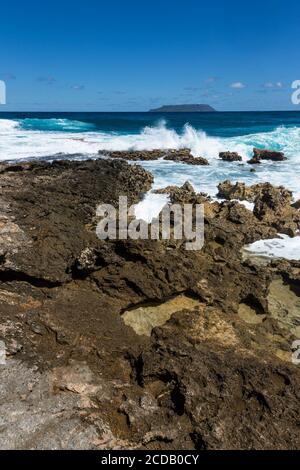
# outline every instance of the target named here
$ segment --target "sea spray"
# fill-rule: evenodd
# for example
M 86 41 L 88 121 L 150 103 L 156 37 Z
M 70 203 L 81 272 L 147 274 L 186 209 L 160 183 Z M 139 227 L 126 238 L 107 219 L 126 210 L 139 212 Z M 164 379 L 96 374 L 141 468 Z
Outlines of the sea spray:
M 213 136 L 191 124 L 199 117 L 189 116 L 190 122 L 176 129 L 170 126 L 170 120 L 157 120 L 155 125 L 144 126 L 137 132 L 124 131 L 125 123 L 131 128 L 130 120 L 115 118 L 114 122 L 120 122 L 121 132 L 117 126 L 114 132 L 101 130 L 101 121 L 93 122 L 90 116 L 86 121 L 62 117 L 46 119 L 25 117 L 25 119 L 0 119 L 0 161 L 33 158 L 75 158 L 71 154 L 77 154 L 76 158 L 98 158 L 98 150 L 149 150 L 159 148 L 190 148 L 194 156 L 202 156 L 209 160 L 210 165 L 206 167 L 194 167 L 174 162 L 158 161 L 140 163 L 154 173 L 156 187 L 166 186 L 170 184 L 182 185 L 188 179 L 197 190 L 207 192 L 211 195 L 215 195 L 217 191 L 217 184 L 226 179 L 252 184 L 261 181 L 268 181 L 275 185 L 284 185 L 293 191 L 296 199 L 300 197 L 299 183 L 300 175 L 300 118 L 298 127 L 277 126 L 275 129 L 253 133 L 248 132 L 243 128 L 244 134 L 224 137 L 224 134 L 236 133 L 242 115 L 237 114 L 231 128 L 219 127 L 211 131 L 223 135 Z M 251 173 L 246 161 L 252 155 L 253 147 L 266 148 L 283 151 L 289 159 L 281 164 L 265 163 L 256 168 L 256 173 Z M 243 162 L 233 164 L 219 161 L 219 151 L 236 151 L 243 156 Z M 218 127 L 221 119 L 217 116 L 204 119 L 218 119 Z M 133 123 L 136 130 L 138 119 Z M 147 118 L 142 115 L 143 121 Z M 252 124 L 248 130 L 253 129 Z

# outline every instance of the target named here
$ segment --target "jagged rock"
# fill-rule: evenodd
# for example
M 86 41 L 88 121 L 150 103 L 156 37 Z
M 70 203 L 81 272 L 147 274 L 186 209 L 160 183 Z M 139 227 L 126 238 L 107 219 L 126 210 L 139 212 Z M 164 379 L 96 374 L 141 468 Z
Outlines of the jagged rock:
M 262 238 L 274 238 L 279 228 L 293 229 L 299 211 L 291 207 L 291 195 L 287 190 L 266 185 L 256 193 L 256 210 L 254 214 L 236 201 L 212 202 L 205 195 L 197 194 L 189 184 L 168 189 L 172 203 L 203 203 L 205 211 L 205 242 L 202 250 L 186 251 L 184 240 L 99 240 L 95 233 L 97 205 L 101 202 L 117 204 L 120 195 L 128 195 L 129 204 L 138 202 L 141 194 L 151 188 L 153 176 L 141 168 L 121 161 L 102 159 L 98 161 L 41 163 L 37 162 L 0 166 L 0 206 L 1 220 L 0 233 L 3 250 L 0 256 L 0 340 L 5 342 L 7 366 L 0 367 L 1 390 L 0 405 L 1 416 L 0 443 L 1 448 L 179 449 L 224 448 L 299 448 L 299 369 L 291 363 L 291 346 L 296 325 L 295 310 L 299 299 L 300 263 L 274 262 L 267 266 L 258 266 L 250 260 L 244 260 L 241 251 L 244 245 Z M 123 321 L 122 314 L 147 312 L 151 324 L 147 331 L 159 324 L 150 337 L 139 335 Z M 294 293 L 287 301 L 286 286 Z M 157 318 L 161 311 L 165 318 Z
M 176 202 L 185 203 L 185 202 L 194 204 L 198 203 L 199 205 L 205 201 L 210 200 L 210 198 L 207 194 L 203 193 L 196 193 L 192 185 L 187 181 L 181 187 L 175 186 L 168 186 L 164 188 L 154 190 L 153 192 L 157 194 L 168 194 L 170 197 L 170 202 Z
M 275 191 L 284 193 L 288 199 L 288 202 L 290 202 L 292 198 L 292 193 L 283 187 L 275 187 L 267 183 L 261 183 L 255 184 L 251 186 L 246 186 L 246 184 L 241 182 L 232 183 L 228 180 L 218 184 L 218 192 L 217 197 L 223 199 L 230 200 L 234 199 L 242 201 L 245 200 L 250 202 L 254 202 L 257 197 L 261 196 L 264 190 L 272 187 Z
M 271 185 L 267 183 L 259 196 L 255 199 L 254 215 L 265 223 L 276 228 L 280 233 L 284 233 L 291 236 L 295 236 L 300 228 L 300 212 L 292 206 L 292 193 L 284 188 L 283 187 L 275 188 Z
M 227 180 L 218 185 L 218 192 L 217 197 L 219 198 L 228 200 L 235 199 L 243 201 L 244 200 L 251 202 L 254 202 L 256 197 L 260 194 L 265 186 L 265 183 L 261 183 L 248 187 L 245 183 L 239 182 L 235 183 L 231 183 L 231 181 Z
M 187 181 L 182 185 L 182 189 L 188 191 L 192 193 L 195 193 L 195 190 L 191 183 L 188 181 Z
M 287 158 L 285 157 L 283 152 L 254 148 L 253 151 L 254 154 L 251 160 L 248 161 L 249 164 L 254 164 L 261 163 L 261 160 L 264 160 L 275 161 L 275 162 L 287 160 Z
M 164 157 L 169 150 L 153 149 L 155 150 L 145 150 L 140 151 L 136 150 L 124 151 L 113 151 L 99 150 L 99 154 L 110 158 L 117 159 L 122 159 L 126 160 L 139 161 L 156 160 Z
M 282 187 L 275 187 L 268 183 L 260 183 L 249 187 L 242 183 L 237 183 L 233 184 L 229 181 L 218 184 L 218 197 L 229 200 L 233 199 L 250 201 L 255 203 L 254 210 L 254 215 L 267 226 L 276 228 L 277 231 L 287 234 L 291 236 L 295 236 L 300 228 L 300 215 L 298 210 L 292 205 L 292 192 Z
M 257 164 L 261 164 L 261 159 L 257 157 L 253 157 L 248 161 L 247 162 L 247 163 L 253 165 Z
M 230 162 L 241 161 L 243 160 L 241 156 L 236 152 L 232 152 L 226 151 L 228 152 L 220 152 L 218 157 L 224 161 Z
M 161 158 L 167 160 L 189 164 L 194 165 L 209 165 L 208 161 L 204 158 L 200 157 L 194 157 L 191 153 L 190 149 L 168 149 L 162 150 L 160 149 L 150 150 L 134 151 L 136 150 L 128 151 L 111 151 L 99 150 L 99 154 L 109 158 L 118 159 L 137 161 L 157 160 Z
M 167 160 L 179 162 L 191 165 L 209 165 L 209 164 L 208 160 L 202 157 L 194 157 L 191 153 L 189 149 L 179 149 L 181 150 L 171 151 L 164 157 L 164 160 Z
M 89 243 L 94 234 L 89 227 L 94 222 L 96 206 L 101 203 L 110 203 L 116 206 L 120 195 L 127 195 L 129 204 L 138 202 L 140 195 L 150 189 L 153 179 L 152 175 L 141 167 L 118 161 L 90 161 L 82 162 L 54 161 L 53 163 L 37 162 L 13 166 L 13 172 L 9 165 L 3 168 L 1 174 L 1 219 L 4 226 L 0 233 L 1 249 L 5 255 L 0 267 L 0 271 L 17 271 L 19 276 L 36 278 L 36 283 L 40 281 L 59 283 L 71 278 L 70 268 Z

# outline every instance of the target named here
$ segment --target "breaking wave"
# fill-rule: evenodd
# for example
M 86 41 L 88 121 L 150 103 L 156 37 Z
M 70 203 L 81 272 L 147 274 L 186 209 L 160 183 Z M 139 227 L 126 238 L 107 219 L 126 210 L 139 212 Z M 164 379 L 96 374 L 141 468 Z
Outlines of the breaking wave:
M 58 154 L 62 155 L 76 154 L 78 158 L 96 158 L 99 150 L 148 150 L 158 148 L 190 148 L 193 155 L 206 157 L 210 162 L 209 167 L 198 167 L 163 161 L 143 162 L 143 166 L 152 171 L 155 177 L 155 186 L 161 186 L 169 184 L 180 184 L 189 179 L 198 190 L 205 191 L 213 195 L 216 193 L 216 187 L 219 182 L 227 179 L 243 181 L 249 185 L 261 181 L 268 181 L 274 184 L 283 184 L 295 192 L 295 196 L 300 197 L 299 181 L 300 177 L 300 127 L 278 127 L 271 131 L 255 133 L 230 137 L 216 137 L 210 136 L 202 130 L 197 129 L 186 123 L 180 131 L 167 127 L 166 121 L 162 120 L 155 125 L 142 128 L 139 133 L 112 132 L 103 131 L 93 124 L 69 119 L 35 119 L 27 118 L 14 120 L 0 119 L 0 160 L 14 160 L 30 158 L 41 158 Z M 248 165 L 219 162 L 218 156 L 219 152 L 228 150 L 240 152 L 245 162 L 251 155 L 253 147 L 270 148 L 285 152 L 289 161 L 278 164 L 264 163 L 256 168 L 256 173 L 250 173 Z

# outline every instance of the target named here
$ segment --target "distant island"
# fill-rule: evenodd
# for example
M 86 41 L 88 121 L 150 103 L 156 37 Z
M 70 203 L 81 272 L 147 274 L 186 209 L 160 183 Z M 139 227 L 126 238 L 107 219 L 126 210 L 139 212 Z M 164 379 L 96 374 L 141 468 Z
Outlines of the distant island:
M 181 105 L 165 105 L 158 108 L 152 109 L 148 112 L 216 112 L 216 110 L 209 105 L 203 104 L 183 104 Z

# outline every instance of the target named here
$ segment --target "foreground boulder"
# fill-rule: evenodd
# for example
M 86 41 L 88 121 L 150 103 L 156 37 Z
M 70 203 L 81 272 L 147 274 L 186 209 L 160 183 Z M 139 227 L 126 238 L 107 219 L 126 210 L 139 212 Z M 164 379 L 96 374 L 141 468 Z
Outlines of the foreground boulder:
M 298 328 L 300 262 L 274 262 L 269 266 L 261 266 L 243 258 L 241 251 L 244 245 L 262 238 L 273 238 L 277 232 L 277 221 L 288 216 L 289 194 L 269 186 L 257 197 L 255 214 L 236 201 L 212 202 L 188 184 L 169 190 L 171 200 L 180 204 L 202 202 L 205 210 L 205 242 L 202 250 L 192 251 L 185 250 L 185 239 L 150 240 L 99 240 L 94 232 L 97 223 L 96 208 L 101 201 L 117 206 L 119 195 L 127 195 L 130 204 L 138 202 L 144 192 L 150 189 L 153 179 L 147 171 L 123 161 L 101 159 L 100 161 L 4 164 L 0 166 L 0 241 L 0 340 L 4 342 L 7 363 L 0 367 L 0 448 L 23 449 L 233 449 L 299 448 L 299 412 L 300 369 L 292 363 L 291 346 Z
M 93 229 L 87 230 L 88 223 L 92 226 L 97 205 L 103 203 L 117 205 L 119 195 L 127 195 L 129 204 L 137 203 L 143 193 L 150 189 L 153 181 L 152 175 L 141 167 L 118 161 L 100 161 L 95 160 L 82 162 L 56 161 L 52 163 L 38 162 L 13 165 L 4 165 L 0 166 L 1 192 L 1 214 L 2 224 L 0 254 L 0 272 L 16 271 L 19 277 L 31 277 L 37 282 L 58 284 L 71 278 L 70 268 L 72 264 L 94 235 Z
M 282 161 L 284 161 L 288 159 L 285 157 L 283 152 L 254 148 L 253 151 L 253 155 L 252 159 L 247 162 L 250 164 L 257 164 L 261 163 L 261 160 L 273 161 L 277 162 Z
M 299 372 L 274 356 L 274 349 L 261 324 L 245 326 L 245 321 L 225 316 L 216 309 L 200 306 L 198 310 L 190 311 L 186 310 L 178 313 L 163 327 L 155 329 L 149 346 L 135 361 L 137 379 L 144 393 L 155 397 L 148 409 L 160 425 L 164 442 L 172 441 L 175 448 L 182 448 L 182 433 L 186 436 L 185 447 L 199 450 L 210 449 L 274 449 L 299 448 L 300 440 L 296 418 L 299 414 L 298 402 Z M 146 436 L 153 435 L 148 431 L 146 419 L 142 419 L 143 408 L 135 402 L 127 405 L 124 411 L 136 435 L 143 430 Z M 271 320 L 266 320 L 273 335 L 275 331 Z M 240 410 L 229 417 L 229 410 Z M 263 348 L 269 345 L 269 353 Z M 165 425 L 170 419 L 171 427 Z

